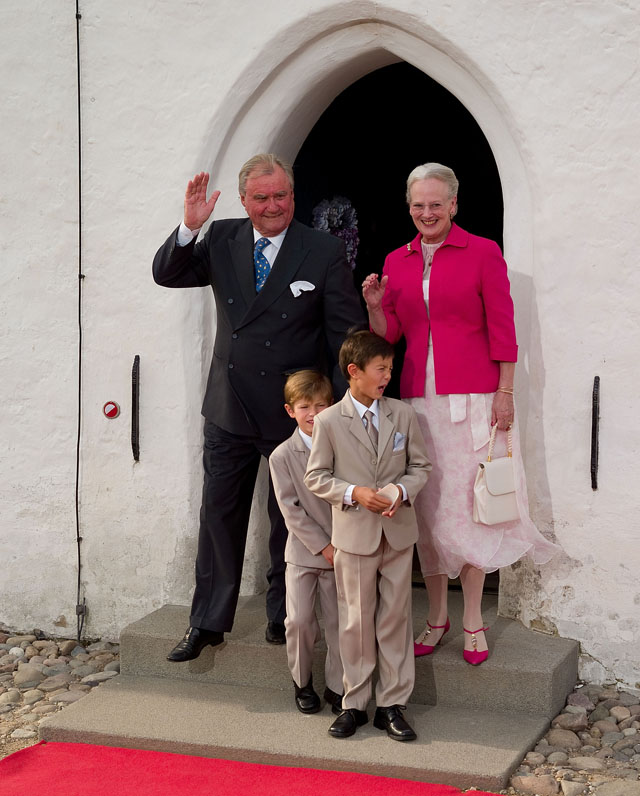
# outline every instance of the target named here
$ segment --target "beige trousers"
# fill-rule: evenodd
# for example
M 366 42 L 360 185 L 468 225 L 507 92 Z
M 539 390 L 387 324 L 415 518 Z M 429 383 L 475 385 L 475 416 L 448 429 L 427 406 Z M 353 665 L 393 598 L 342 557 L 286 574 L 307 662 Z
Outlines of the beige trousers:
M 339 653 L 338 632 L 338 614 L 335 576 L 333 570 L 307 567 L 287 563 L 285 575 L 286 593 L 286 614 L 285 622 L 288 665 L 295 683 L 300 687 L 306 686 L 312 673 L 313 653 L 315 644 L 322 636 L 316 613 L 316 597 L 318 599 L 323 620 L 327 653 L 325 661 L 325 684 L 336 693 L 342 694 L 343 671 Z
M 344 669 L 344 687 L 343 708 L 365 710 L 372 694 L 372 675 L 378 663 L 378 681 L 376 687 L 376 705 L 382 707 L 407 703 L 413 690 L 415 677 L 411 605 L 411 577 L 413 545 L 401 551 L 392 550 L 384 537 L 373 555 L 358 555 L 336 550 L 334 560 L 338 596 L 340 652 Z

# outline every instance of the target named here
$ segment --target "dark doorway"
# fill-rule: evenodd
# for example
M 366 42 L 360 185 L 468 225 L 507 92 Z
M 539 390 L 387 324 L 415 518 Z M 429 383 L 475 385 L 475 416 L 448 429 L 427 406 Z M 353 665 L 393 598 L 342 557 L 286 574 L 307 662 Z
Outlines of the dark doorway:
M 358 215 L 359 244 L 354 277 L 358 293 L 364 276 L 372 272 L 381 272 L 386 254 L 410 241 L 417 235 L 405 202 L 406 178 L 414 166 L 431 161 L 443 163 L 454 170 L 460 182 L 456 222 L 471 233 L 494 239 L 502 248 L 503 236 L 503 201 L 500 179 L 492 151 L 481 129 L 471 114 L 455 96 L 421 71 L 402 61 L 372 72 L 345 89 L 323 113 L 300 149 L 294 165 L 296 184 L 296 218 L 311 225 L 313 208 L 322 200 L 342 196 L 350 200 Z M 404 350 L 402 342 L 396 348 L 394 378 L 386 393 L 398 398 L 398 381 Z M 497 573 L 487 578 L 487 592 L 497 589 Z M 416 582 L 422 580 L 416 571 Z
M 313 209 L 321 200 L 340 195 L 349 199 L 357 211 L 360 242 L 354 277 L 358 286 L 366 274 L 381 271 L 386 253 L 410 241 L 416 233 L 405 203 L 406 178 L 414 166 L 433 160 L 452 167 L 460 181 L 458 223 L 470 232 L 493 239 L 502 247 L 503 225 L 503 198 L 498 171 L 490 146 L 475 119 L 455 96 L 415 67 L 403 62 L 372 72 L 344 90 L 324 112 L 302 145 L 294 165 L 296 180 L 296 218 L 310 224 Z

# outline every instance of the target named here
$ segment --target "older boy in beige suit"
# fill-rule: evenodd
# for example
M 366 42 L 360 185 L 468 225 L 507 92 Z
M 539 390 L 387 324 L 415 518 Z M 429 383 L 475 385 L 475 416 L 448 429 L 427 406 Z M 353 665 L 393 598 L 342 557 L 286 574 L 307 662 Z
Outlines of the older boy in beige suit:
M 414 410 L 403 402 L 382 397 L 390 378 L 393 359 L 393 346 L 368 330 L 349 335 L 340 350 L 340 368 L 349 382 L 349 390 L 341 401 L 315 418 L 312 449 L 304 482 L 311 491 L 332 504 L 332 539 L 338 598 L 341 656 L 344 669 L 343 710 L 328 731 L 336 738 L 346 738 L 369 720 L 365 709 L 371 697 L 371 677 L 378 662 L 374 726 L 387 731 L 392 740 L 411 741 L 417 736 L 401 714 L 412 692 L 415 678 L 411 614 L 411 573 L 414 543 L 418 536 L 413 500 L 426 481 L 431 467 Z
M 288 662 L 294 683 L 296 707 L 303 713 L 315 713 L 321 709 L 321 702 L 313 687 L 312 678 L 313 649 L 321 635 L 315 609 L 317 594 L 324 622 L 327 651 L 325 663 L 325 699 L 337 715 L 341 712 L 343 670 L 339 654 L 337 601 L 331 538 L 331 509 L 328 503 L 312 494 L 303 483 L 311 445 L 311 436 L 315 417 L 332 403 L 332 390 L 330 381 L 319 372 L 307 370 L 294 373 L 287 380 L 284 391 L 286 412 L 299 424 L 292 436 L 275 449 L 268 460 L 275 494 L 289 532 L 285 550 L 286 617 L 285 630 Z

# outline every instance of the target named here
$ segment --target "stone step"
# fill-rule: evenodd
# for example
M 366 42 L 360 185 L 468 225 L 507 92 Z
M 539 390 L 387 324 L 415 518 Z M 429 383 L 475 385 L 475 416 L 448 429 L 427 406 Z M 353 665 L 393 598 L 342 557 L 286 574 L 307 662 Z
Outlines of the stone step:
M 39 736 L 46 741 L 91 743 L 262 763 L 356 772 L 496 791 L 505 787 L 514 768 L 549 727 L 545 717 L 526 713 L 502 713 L 437 705 L 411 704 L 405 715 L 416 730 L 419 739 L 410 743 L 394 742 L 369 722 L 351 738 L 340 741 L 329 736 L 327 731 L 334 717 L 326 704 L 321 712 L 307 717 L 295 709 L 290 683 L 286 690 L 188 680 L 121 675 L 91 691 L 86 697 L 42 722 Z M 373 719 L 373 705 L 368 711 Z
M 434 654 L 416 660 L 416 683 L 412 698 L 414 704 L 460 707 L 464 709 L 537 714 L 551 719 L 560 711 L 577 678 L 578 645 L 575 641 L 553 637 L 527 630 L 518 622 L 497 616 L 497 597 L 485 596 L 483 604 L 485 622 L 492 628 L 486 633 L 491 655 L 481 666 L 473 667 L 463 661 L 462 601 L 460 593 L 452 592 L 450 596 L 450 616 L 452 628 Z M 196 660 L 183 663 L 166 662 L 166 654 L 182 636 L 188 625 L 188 607 L 166 605 L 124 629 L 121 635 L 121 670 L 123 674 L 188 680 L 194 682 L 275 688 L 289 691 L 291 687 L 285 648 L 268 644 L 264 641 L 265 617 L 263 596 L 241 598 L 233 631 L 226 635 L 226 643 L 216 648 L 207 647 Z M 415 635 L 423 629 L 427 613 L 426 591 L 414 588 L 413 603 Z M 323 664 L 325 647 L 321 641 L 316 648 L 313 675 L 317 689 L 323 688 Z

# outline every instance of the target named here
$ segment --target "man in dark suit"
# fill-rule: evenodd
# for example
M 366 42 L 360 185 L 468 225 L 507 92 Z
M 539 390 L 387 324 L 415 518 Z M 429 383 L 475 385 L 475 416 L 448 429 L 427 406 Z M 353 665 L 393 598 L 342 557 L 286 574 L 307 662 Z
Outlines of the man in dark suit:
M 217 327 L 212 360 L 202 411 L 204 417 L 204 483 L 196 568 L 196 582 L 189 627 L 183 639 L 168 655 L 170 661 L 186 661 L 197 657 L 205 646 L 222 644 L 223 634 L 232 628 L 240 585 L 251 502 L 261 455 L 266 457 L 292 432 L 292 424 L 283 408 L 283 388 L 287 373 L 304 368 L 333 369 L 339 398 L 346 386 L 340 379 L 336 355 L 349 327 L 361 322 L 363 317 L 342 241 L 326 233 L 315 231 L 294 220 L 293 172 L 290 165 L 273 154 L 253 156 L 239 171 L 239 193 L 248 218 L 213 221 L 201 242 L 195 243 L 198 232 L 212 213 L 220 193 L 215 190 L 207 202 L 208 174 L 202 172 L 189 182 L 185 196 L 184 221 L 157 252 L 153 265 L 154 280 L 165 287 L 213 287 L 217 311 Z M 284 644 L 285 591 L 284 580 L 284 553 L 287 531 L 269 481 L 268 509 L 270 524 L 266 640 Z

